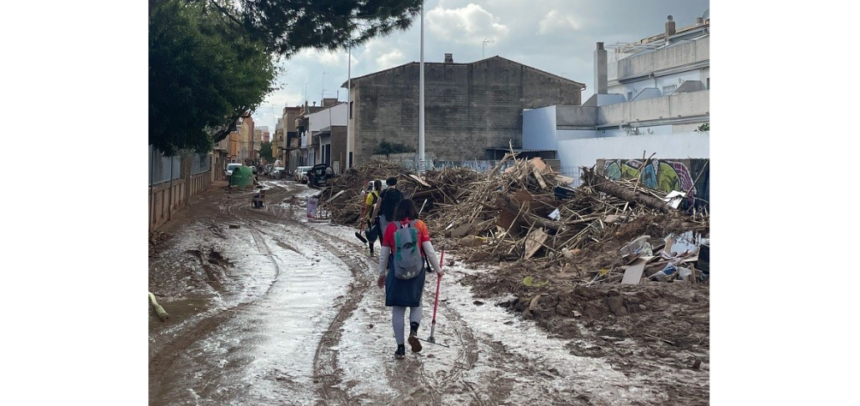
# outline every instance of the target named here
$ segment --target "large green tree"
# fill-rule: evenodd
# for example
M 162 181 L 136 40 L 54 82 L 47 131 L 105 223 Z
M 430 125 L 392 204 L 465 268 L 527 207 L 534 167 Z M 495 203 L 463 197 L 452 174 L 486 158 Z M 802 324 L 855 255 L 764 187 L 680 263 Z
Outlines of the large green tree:
M 240 28 L 226 21 L 224 16 L 199 4 L 175 0 L 160 2 L 151 12 L 149 28 L 149 123 L 150 143 L 170 155 L 180 148 L 192 148 L 199 151 L 211 150 L 213 141 L 212 132 L 234 122 L 243 112 L 255 108 L 270 90 L 276 71 L 272 58 L 266 53 L 264 44 L 254 40 Z
M 237 120 L 243 113 L 253 111 L 273 89 L 272 85 L 277 74 L 274 58 L 281 56 L 288 57 L 304 48 L 335 49 L 363 43 L 373 37 L 409 27 L 411 20 L 419 10 L 420 0 L 150 0 L 149 31 L 149 143 L 169 154 L 184 148 L 206 151 L 232 131 Z
M 264 42 L 269 50 L 284 56 L 289 56 L 305 48 L 328 49 L 332 50 L 352 45 L 359 45 L 377 36 L 387 34 L 398 29 L 404 30 L 410 26 L 414 17 L 420 10 L 423 0 L 208 0 L 192 0 L 199 2 L 209 4 L 218 9 L 233 22 L 243 27 L 253 37 Z

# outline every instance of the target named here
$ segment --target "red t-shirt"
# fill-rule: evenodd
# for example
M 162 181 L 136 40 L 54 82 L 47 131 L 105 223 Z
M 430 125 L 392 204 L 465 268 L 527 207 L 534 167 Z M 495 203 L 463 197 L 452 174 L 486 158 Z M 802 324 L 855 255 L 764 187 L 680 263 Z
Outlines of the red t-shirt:
M 394 235 L 398 227 L 398 223 L 403 224 L 407 224 L 411 221 L 408 219 L 406 220 L 397 222 L 397 221 L 389 223 L 384 233 L 381 244 L 390 248 L 394 252 L 395 248 Z M 417 220 L 415 226 L 417 230 L 419 246 L 423 246 L 423 242 L 430 241 L 429 232 L 425 223 L 421 220 Z M 422 256 L 424 255 L 422 247 L 421 252 Z

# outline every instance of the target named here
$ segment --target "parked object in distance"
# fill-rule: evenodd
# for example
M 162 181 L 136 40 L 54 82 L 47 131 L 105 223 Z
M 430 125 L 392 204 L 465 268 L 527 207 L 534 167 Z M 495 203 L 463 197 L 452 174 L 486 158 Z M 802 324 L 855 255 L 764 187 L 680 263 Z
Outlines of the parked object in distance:
M 229 179 L 231 176 L 235 168 L 241 167 L 243 165 L 240 163 L 229 163 L 226 168 L 225 173 L 226 178 Z
M 319 186 L 326 185 L 327 181 L 326 170 L 331 167 L 325 163 L 315 165 L 308 170 L 305 176 L 305 180 L 309 186 Z
M 272 178 L 277 179 L 282 178 L 285 171 L 285 168 L 281 167 L 275 167 L 272 169 L 271 176 Z
M 305 183 L 308 181 L 307 175 L 308 171 L 313 167 L 311 166 L 299 166 L 296 170 L 293 176 L 293 177 L 296 182 Z

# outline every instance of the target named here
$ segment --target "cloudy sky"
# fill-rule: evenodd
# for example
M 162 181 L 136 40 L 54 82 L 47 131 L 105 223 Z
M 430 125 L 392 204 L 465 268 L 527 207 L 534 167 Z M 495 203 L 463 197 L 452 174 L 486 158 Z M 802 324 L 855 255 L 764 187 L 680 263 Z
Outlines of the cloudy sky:
M 426 0 L 425 5 L 425 62 L 442 62 L 445 53 L 453 53 L 454 62 L 470 62 L 482 59 L 482 50 L 486 57 L 499 56 L 586 84 L 582 99 L 584 101 L 593 94 L 593 53 L 596 41 L 605 43 L 630 42 L 663 32 L 667 16 L 672 15 L 678 28 L 690 25 L 710 7 L 708 0 Z M 285 105 L 296 106 L 307 100 L 319 102 L 322 95 L 346 100 L 346 89 L 339 86 L 348 79 L 348 59 L 346 51 L 332 53 L 307 50 L 280 64 L 287 70 L 279 79 L 280 90 L 270 94 L 253 116 L 259 125 L 268 125 L 273 133 L 276 120 Z M 414 61 L 419 61 L 420 26 L 417 17 L 411 29 L 374 40 L 352 51 L 352 77 L 360 76 Z

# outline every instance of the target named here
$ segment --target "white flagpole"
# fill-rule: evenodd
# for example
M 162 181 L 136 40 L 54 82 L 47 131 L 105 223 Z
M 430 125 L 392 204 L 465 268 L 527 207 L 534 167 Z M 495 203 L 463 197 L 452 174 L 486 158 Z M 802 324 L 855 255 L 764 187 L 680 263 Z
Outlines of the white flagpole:
M 419 97 L 419 149 L 418 153 L 419 157 L 419 173 L 424 173 L 425 169 L 425 132 L 424 109 L 425 105 L 424 94 L 424 26 L 423 22 L 424 12 L 424 2 L 422 1 L 421 11 L 420 34 L 420 50 Z

